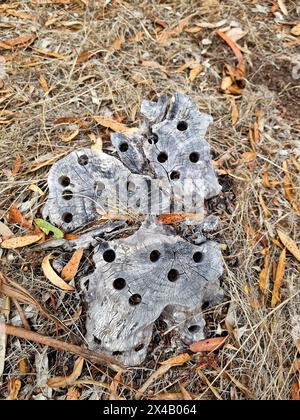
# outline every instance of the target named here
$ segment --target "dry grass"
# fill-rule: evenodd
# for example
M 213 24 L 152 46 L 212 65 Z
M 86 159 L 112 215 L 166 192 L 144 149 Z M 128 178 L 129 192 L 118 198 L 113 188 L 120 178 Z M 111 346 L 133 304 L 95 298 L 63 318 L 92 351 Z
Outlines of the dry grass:
M 281 294 L 281 304 L 271 309 L 269 290 L 263 300 L 258 287 L 259 274 L 263 266 L 263 249 L 269 246 L 273 272 L 281 249 L 271 241 L 279 227 L 299 244 L 299 216 L 285 197 L 283 161 L 288 160 L 289 174 L 295 188 L 295 202 L 299 202 L 299 171 L 290 161 L 290 157 L 300 155 L 299 120 L 300 103 L 299 80 L 292 79 L 292 70 L 297 59 L 295 37 L 290 36 L 290 30 L 299 19 L 299 8 L 294 1 L 286 1 L 289 15 L 280 20 L 280 10 L 270 11 L 275 2 L 255 0 L 219 2 L 215 1 L 112 1 L 104 8 L 101 1 L 65 1 L 65 5 L 53 0 L 9 2 L 13 11 L 24 11 L 33 19 L 16 18 L 0 5 L 0 41 L 34 32 L 38 37 L 29 45 L 1 51 L 6 60 L 4 84 L 0 93 L 0 208 L 2 220 L 7 224 L 7 210 L 15 202 L 27 218 L 33 219 L 45 199 L 27 188 L 34 183 L 46 192 L 47 166 L 30 173 L 33 164 L 90 144 L 89 133 L 103 137 L 105 150 L 111 150 L 108 133 L 89 118 L 95 114 L 121 118 L 128 126 L 137 126 L 140 121 L 139 108 L 143 98 L 155 99 L 162 94 L 171 94 L 179 90 L 189 94 L 202 110 L 211 113 L 215 120 L 207 136 L 216 160 L 222 160 L 220 181 L 226 186 L 223 196 L 210 205 L 221 218 L 222 230 L 215 236 L 228 247 L 224 253 L 225 267 L 223 284 L 229 301 L 207 314 L 208 335 L 224 334 L 229 327 L 230 336 L 226 346 L 207 362 L 200 375 L 195 368 L 204 362 L 199 355 L 183 366 L 171 369 L 146 390 L 145 398 L 182 397 L 181 383 L 191 395 L 201 399 L 224 398 L 289 399 L 295 378 L 290 369 L 297 353 L 293 333 L 297 328 L 300 312 L 299 283 L 299 264 L 289 253 Z M 30 399 L 45 393 L 54 399 L 65 399 L 67 390 L 62 389 L 51 392 L 42 386 L 40 378 L 43 365 L 48 377 L 69 373 L 74 364 L 74 356 L 10 338 L 0 397 L 7 398 L 9 378 L 21 378 L 22 384 L 19 399 Z M 190 28 L 202 22 L 215 23 L 225 19 L 222 28 L 235 23 L 248 33 L 239 41 L 248 69 L 245 90 L 235 99 L 240 114 L 236 128 L 231 124 L 231 104 L 229 96 L 219 92 L 224 63 L 235 65 L 233 53 L 210 27 L 195 34 L 184 32 L 173 36 L 163 45 L 158 42 L 155 30 L 161 27 L 158 18 L 174 28 L 182 18 L 198 12 L 189 22 Z M 81 305 L 80 296 L 70 297 L 54 289 L 41 274 L 42 254 L 28 249 L 22 249 L 2 255 L 1 270 L 10 277 L 22 284 L 63 321 L 68 320 Z M 163 335 L 163 327 L 158 322 L 148 360 L 139 368 L 131 369 L 122 376 L 118 392 L 121 397 L 131 399 L 162 360 L 186 350 L 172 334 Z M 80 390 L 80 399 L 108 398 L 110 392 L 103 384 L 110 385 L 113 373 L 106 369 L 100 370 L 87 364 L 80 378 L 98 381 L 100 385 L 84 384 Z M 257 155 L 255 162 L 247 162 L 244 153 L 252 151 L 249 135 L 259 109 L 263 112 L 260 140 L 256 145 Z M 33 329 L 44 334 L 55 335 L 55 328 L 29 308 L 23 307 Z M 77 117 L 85 121 L 78 136 L 66 145 L 60 137 L 74 131 L 76 124 L 55 124 L 59 117 Z M 179 73 L 175 70 L 190 59 L 203 64 L 205 70 L 191 83 L 188 78 L 189 70 Z M 277 187 L 267 188 L 261 183 L 267 167 L 272 181 L 278 181 Z M 22 171 L 14 178 L 11 171 L 18 153 L 22 159 Z M 80 318 L 70 329 L 79 337 L 83 336 L 84 322 Z M 94 52 L 93 58 L 76 65 L 77 57 L 86 50 Z M 259 201 L 260 191 L 272 217 L 267 218 Z M 119 50 L 113 49 L 113 42 L 124 34 L 125 41 Z M 59 59 L 45 55 L 37 49 L 57 52 L 63 56 Z M 47 95 L 41 87 L 41 75 L 51 89 Z M 138 42 L 128 40 L 140 31 L 145 35 Z M 26 359 L 27 371 L 20 374 L 20 359 Z M 18 323 L 18 315 L 13 306 L 10 319 Z M 23 232 L 23 228 L 9 225 L 17 235 Z M 273 289 L 272 274 L 269 289 Z M 208 387 L 205 377 L 213 386 Z

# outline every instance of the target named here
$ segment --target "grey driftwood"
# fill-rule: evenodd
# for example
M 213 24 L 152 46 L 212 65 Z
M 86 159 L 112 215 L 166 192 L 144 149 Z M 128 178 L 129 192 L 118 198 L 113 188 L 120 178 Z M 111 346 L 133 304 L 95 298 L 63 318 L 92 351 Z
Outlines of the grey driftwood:
M 204 200 L 217 195 L 221 189 L 212 166 L 209 146 L 203 137 L 212 118 L 198 111 L 196 106 L 186 95 L 176 93 L 170 102 L 166 97 L 161 97 L 157 102 L 143 101 L 141 112 L 146 119 L 140 130 L 129 136 L 118 133 L 112 134 L 112 142 L 116 150 L 114 156 L 86 149 L 73 152 L 52 166 L 48 176 L 49 196 L 43 211 L 43 217 L 68 232 L 85 226 L 112 212 L 136 221 L 136 233 L 115 240 L 112 234 L 122 230 L 126 233 L 126 222 L 107 222 L 103 228 L 92 230 L 67 245 L 65 239 L 58 244 L 69 250 L 78 247 L 94 247 L 95 271 L 81 280 L 87 304 L 87 342 L 91 348 L 116 356 L 127 365 L 138 365 L 144 360 L 151 337 L 154 322 L 161 316 L 171 326 L 175 327 L 186 344 L 204 338 L 204 320 L 201 308 L 204 303 L 211 305 L 219 301 L 222 294 L 218 280 L 222 272 L 222 259 L 218 244 L 206 239 L 206 233 L 217 228 L 218 220 L 213 216 L 204 217 Z M 192 213 L 190 206 L 203 218 L 186 218 L 176 231 L 158 221 L 155 216 L 172 212 L 183 213 Z

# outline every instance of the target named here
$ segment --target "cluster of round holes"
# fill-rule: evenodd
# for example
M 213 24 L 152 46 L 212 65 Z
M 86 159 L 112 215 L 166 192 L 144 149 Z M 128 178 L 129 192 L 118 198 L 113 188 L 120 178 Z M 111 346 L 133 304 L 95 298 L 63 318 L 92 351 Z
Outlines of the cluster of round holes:
M 108 262 L 110 263 L 114 261 L 116 257 L 116 255 L 114 251 L 115 250 L 109 249 L 105 251 L 104 250 L 103 257 L 104 261 Z
M 194 262 L 199 263 L 203 260 L 203 253 L 198 251 L 193 254 L 193 258 Z
M 68 213 L 64 213 L 62 217 L 62 218 L 64 222 L 69 224 L 70 223 L 71 223 L 73 219 L 73 215 L 71 213 L 67 212 Z
M 190 161 L 193 163 L 197 163 L 199 161 L 200 157 L 198 152 L 192 152 L 189 156 Z
M 161 253 L 157 250 L 153 250 L 150 254 L 150 261 L 153 262 L 157 262 L 159 259 L 161 255 Z
M 121 290 L 125 288 L 126 284 L 126 282 L 124 278 L 119 278 L 115 279 L 113 283 L 113 287 L 117 290 Z
M 141 303 L 142 301 L 142 297 L 138 294 L 133 294 L 129 299 L 129 304 L 133 306 L 135 306 Z
M 179 131 L 186 131 L 188 127 L 188 126 L 187 122 L 183 121 L 180 121 L 179 123 L 178 121 L 177 128 Z
M 89 160 L 88 156 L 86 155 L 82 155 L 78 157 L 78 161 L 79 165 L 84 166 L 86 166 L 88 164 Z
M 172 171 L 170 175 L 170 179 L 174 181 L 179 180 L 180 178 L 180 172 L 178 171 Z
M 70 190 L 65 190 L 62 194 L 63 199 L 68 201 L 72 199 L 73 197 L 73 192 Z
M 194 333 L 196 333 L 200 331 L 200 326 L 198 325 L 192 325 L 188 328 L 189 332 Z
M 70 184 L 70 178 L 67 176 L 61 176 L 59 179 L 60 186 L 61 184 L 64 187 L 68 187 Z
M 124 142 L 120 144 L 119 148 L 120 152 L 124 153 L 125 152 L 127 151 L 129 147 L 128 144 L 129 143 Z
M 174 281 L 178 280 L 179 276 L 179 272 L 175 269 L 171 269 L 168 273 L 168 280 L 171 282 L 176 282 Z
M 158 138 L 157 134 L 153 133 L 148 139 L 149 144 L 156 144 L 158 142 Z
M 100 339 L 94 335 L 93 336 L 94 342 L 99 345 L 101 345 L 101 339 Z
M 158 162 L 163 163 L 164 163 L 168 160 L 168 156 L 166 152 L 160 152 L 157 157 Z
M 144 344 L 143 343 L 139 344 L 137 347 L 136 346 L 134 350 L 137 352 L 141 351 L 144 347 Z

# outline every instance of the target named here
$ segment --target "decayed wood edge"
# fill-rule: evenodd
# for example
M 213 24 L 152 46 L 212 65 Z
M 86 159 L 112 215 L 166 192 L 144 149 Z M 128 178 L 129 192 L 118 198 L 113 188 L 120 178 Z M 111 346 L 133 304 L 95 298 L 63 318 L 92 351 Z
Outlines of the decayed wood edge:
M 13 336 L 47 346 L 52 347 L 56 349 L 65 351 L 74 354 L 78 355 L 91 362 L 95 364 L 106 365 L 115 371 L 126 370 L 126 367 L 119 362 L 113 358 L 102 353 L 97 353 L 82 347 L 65 342 L 46 336 L 40 334 L 32 331 L 29 331 L 23 328 L 14 326 L 9 324 L 4 323 L 0 325 L 0 332 L 9 336 Z

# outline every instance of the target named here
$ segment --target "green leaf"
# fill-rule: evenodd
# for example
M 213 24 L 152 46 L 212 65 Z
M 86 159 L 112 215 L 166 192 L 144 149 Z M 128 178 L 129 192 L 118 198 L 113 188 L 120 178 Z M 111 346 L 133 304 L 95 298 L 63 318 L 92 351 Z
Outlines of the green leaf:
M 61 230 L 57 228 L 48 222 L 40 218 L 36 218 L 34 221 L 35 223 L 46 235 L 50 233 L 48 232 L 52 232 L 54 236 L 54 237 L 58 239 L 63 238 L 64 234 Z

